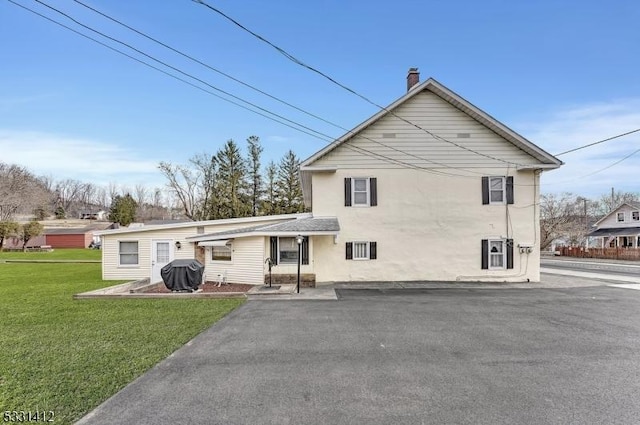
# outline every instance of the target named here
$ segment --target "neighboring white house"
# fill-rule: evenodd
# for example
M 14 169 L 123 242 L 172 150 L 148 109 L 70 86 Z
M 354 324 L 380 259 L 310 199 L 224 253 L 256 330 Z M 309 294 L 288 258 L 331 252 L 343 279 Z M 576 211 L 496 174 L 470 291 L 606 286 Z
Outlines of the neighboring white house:
M 620 205 L 611 212 L 595 223 L 595 230 L 588 234 L 589 237 L 595 237 L 599 238 L 599 242 L 598 246 L 602 248 L 616 247 L 633 248 L 640 248 L 640 203 L 634 202 L 628 202 Z
M 224 272 L 229 282 L 262 284 L 268 269 L 265 260 L 272 258 L 274 275 L 287 276 L 296 272 L 298 247 L 294 237 L 301 235 L 306 239 L 302 246 L 302 273 L 314 276 L 316 282 L 437 280 L 446 281 L 539 281 L 539 184 L 541 171 L 560 167 L 563 163 L 431 78 L 419 85 L 417 69 L 411 69 L 407 78 L 409 91 L 395 102 L 301 163 L 300 173 L 305 202 L 312 214 L 245 218 L 116 230 L 103 232 L 103 275 L 105 279 L 151 278 L 158 281 L 158 267 L 174 258 L 204 258 L 207 280 Z

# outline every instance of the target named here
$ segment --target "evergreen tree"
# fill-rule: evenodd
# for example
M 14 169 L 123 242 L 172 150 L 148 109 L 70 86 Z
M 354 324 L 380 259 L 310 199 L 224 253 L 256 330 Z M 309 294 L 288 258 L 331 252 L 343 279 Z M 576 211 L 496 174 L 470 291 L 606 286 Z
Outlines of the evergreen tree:
M 276 164 L 272 161 L 270 161 L 266 169 L 265 198 L 262 204 L 262 215 L 268 215 L 279 214 L 280 212 L 279 200 L 277 182 L 277 172 L 278 170 Z
M 62 206 L 58 206 L 55 210 L 54 214 L 55 214 L 56 219 L 65 219 L 66 217 L 66 213 L 63 207 Z
M 281 209 L 281 213 L 298 213 L 304 211 L 304 205 L 300 181 L 298 173 L 300 161 L 292 150 L 289 150 L 280 161 L 278 168 L 276 186 L 278 190 L 278 196 Z
M 248 157 L 247 161 L 248 175 L 248 193 L 251 211 L 251 215 L 254 216 L 258 215 L 260 205 L 263 193 L 263 187 L 262 176 L 260 171 L 261 165 L 260 157 L 263 149 L 257 136 L 251 136 L 247 139 L 248 147 Z
M 109 216 L 111 221 L 118 223 L 123 226 L 127 226 L 132 223 L 135 219 L 137 207 L 137 203 L 129 193 L 124 196 L 117 195 L 111 205 Z
M 19 232 L 19 236 L 23 243 L 23 251 L 26 252 L 27 247 L 27 243 L 33 238 L 42 234 L 44 230 L 43 225 L 37 221 L 31 221 L 21 226 Z
M 216 161 L 218 165 L 216 180 L 215 185 L 219 208 L 219 218 L 226 218 L 243 217 L 249 215 L 251 211 L 248 199 L 246 178 L 247 172 L 245 161 L 242 157 L 239 149 L 236 143 L 232 140 L 228 140 L 223 148 L 218 151 L 216 155 Z

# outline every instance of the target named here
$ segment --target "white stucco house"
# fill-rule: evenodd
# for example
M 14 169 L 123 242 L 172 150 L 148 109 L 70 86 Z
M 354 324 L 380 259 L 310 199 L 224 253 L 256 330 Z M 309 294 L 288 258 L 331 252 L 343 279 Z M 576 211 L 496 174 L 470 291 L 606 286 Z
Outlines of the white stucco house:
M 296 273 L 298 248 L 294 237 L 303 235 L 301 272 L 317 282 L 396 281 L 539 281 L 539 173 L 560 167 L 562 162 L 433 79 L 420 83 L 417 70 L 412 67 L 407 78 L 407 92 L 393 103 L 301 163 L 300 174 L 305 203 L 312 213 L 234 219 L 101 231 L 103 243 L 103 278 L 108 279 L 159 278 L 159 268 L 174 258 L 198 258 L 204 263 L 206 279 L 214 281 L 221 272 L 229 282 L 263 284 L 268 270 L 266 258 L 272 258 L 274 276 L 287 277 Z
M 640 203 L 636 202 L 625 202 L 606 215 L 594 224 L 595 229 L 586 236 L 598 239 L 597 247 L 602 248 L 640 248 Z

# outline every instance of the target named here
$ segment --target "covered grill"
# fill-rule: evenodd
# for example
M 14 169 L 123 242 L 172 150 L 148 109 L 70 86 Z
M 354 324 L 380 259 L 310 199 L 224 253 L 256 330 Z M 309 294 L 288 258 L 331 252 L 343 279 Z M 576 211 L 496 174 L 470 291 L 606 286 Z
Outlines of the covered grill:
M 198 261 L 194 259 L 179 259 L 171 262 L 161 269 L 161 276 L 167 289 L 174 291 L 185 291 L 192 292 L 198 289 L 198 287 L 202 282 L 204 270 L 204 266 Z

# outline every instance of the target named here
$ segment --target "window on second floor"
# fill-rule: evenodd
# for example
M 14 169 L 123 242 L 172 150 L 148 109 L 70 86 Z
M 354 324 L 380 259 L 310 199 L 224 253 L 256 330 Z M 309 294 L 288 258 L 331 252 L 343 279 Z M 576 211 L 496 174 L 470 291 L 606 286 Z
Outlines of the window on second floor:
M 625 213 L 623 212 L 618 212 L 617 215 L 617 222 L 624 222 L 625 220 Z
M 358 207 L 377 206 L 377 178 L 369 178 L 359 177 L 351 178 L 349 177 L 344 179 L 344 186 L 345 206 L 352 207 Z
M 640 211 L 633 211 L 631 214 L 632 221 L 640 221 Z
M 482 177 L 482 203 L 486 205 L 491 204 L 496 204 L 500 205 L 507 204 L 514 204 L 514 189 L 513 176 L 491 176 L 489 177 Z

